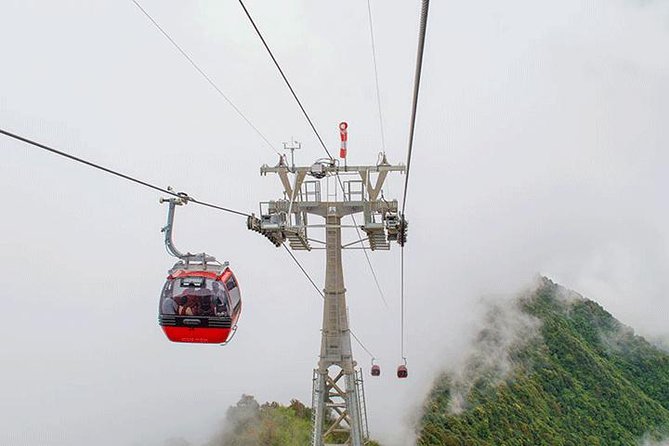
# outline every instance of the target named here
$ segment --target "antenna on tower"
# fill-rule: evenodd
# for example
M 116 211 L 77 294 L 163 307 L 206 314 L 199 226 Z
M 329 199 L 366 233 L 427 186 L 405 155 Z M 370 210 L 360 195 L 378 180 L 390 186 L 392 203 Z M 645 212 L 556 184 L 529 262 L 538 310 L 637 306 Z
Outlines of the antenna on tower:
M 301 143 L 295 140 L 291 137 L 291 142 L 284 142 L 283 145 L 284 151 L 289 150 L 290 150 L 291 154 L 291 172 L 295 172 L 294 154 L 295 150 L 300 150 L 301 148 Z

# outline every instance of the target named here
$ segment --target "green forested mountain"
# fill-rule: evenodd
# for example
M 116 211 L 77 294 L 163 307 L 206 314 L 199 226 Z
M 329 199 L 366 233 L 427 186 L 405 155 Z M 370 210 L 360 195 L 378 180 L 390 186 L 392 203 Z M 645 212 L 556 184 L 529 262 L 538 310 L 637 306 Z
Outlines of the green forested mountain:
M 227 411 L 223 431 L 215 438 L 208 442 L 206 446 L 304 446 L 311 444 L 311 410 L 298 400 L 292 400 L 289 406 L 285 406 L 275 402 L 259 405 L 252 395 L 243 395 L 238 403 Z M 366 446 L 378 446 L 376 442 L 370 441 Z
M 311 426 L 311 410 L 297 400 L 293 400 L 289 406 L 283 406 L 277 403 L 266 403 L 261 406 L 251 395 L 243 395 L 238 403 L 227 411 L 223 432 L 209 442 L 206 446 L 254 446 L 258 445 L 279 446 L 298 446 L 310 444 Z
M 639 446 L 645 440 L 657 440 L 669 434 L 669 354 L 653 346 L 618 321 L 596 303 L 568 291 L 544 278 L 535 293 L 518 300 L 519 312 L 535 321 L 536 333 L 528 333 L 524 340 L 511 345 L 507 357 L 510 367 L 504 371 L 493 367 L 485 371 L 485 362 L 474 363 L 475 379 L 464 386 L 459 376 L 443 375 L 437 382 L 427 401 L 419 430 L 418 445 L 475 446 L 551 446 L 616 445 Z M 481 334 L 479 342 L 494 340 L 502 334 L 493 330 Z

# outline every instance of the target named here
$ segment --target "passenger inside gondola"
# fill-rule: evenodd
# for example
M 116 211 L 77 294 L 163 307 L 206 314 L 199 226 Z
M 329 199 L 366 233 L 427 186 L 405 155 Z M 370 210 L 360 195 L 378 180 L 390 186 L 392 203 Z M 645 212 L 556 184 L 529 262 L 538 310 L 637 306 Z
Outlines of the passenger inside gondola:
M 214 310 L 211 303 L 211 296 L 212 295 L 209 294 L 201 296 L 200 300 L 199 313 L 200 316 L 213 316 L 214 312 Z
M 199 306 L 199 297 L 193 294 L 192 290 L 186 290 L 180 297 L 179 315 L 196 316 L 199 314 L 198 308 Z
M 219 282 L 215 281 L 212 283 L 214 302 L 216 316 L 227 316 L 228 314 L 227 298 L 224 290 Z
M 236 291 L 236 282 L 228 280 L 229 284 L 224 284 L 219 281 L 201 277 L 184 277 L 168 281 L 163 289 L 160 306 L 160 314 L 167 315 L 213 317 L 230 317 L 230 305 L 226 285 Z
M 174 299 L 170 296 L 166 296 L 163 300 L 161 307 L 162 314 L 169 315 L 177 315 L 179 308 L 179 306 Z

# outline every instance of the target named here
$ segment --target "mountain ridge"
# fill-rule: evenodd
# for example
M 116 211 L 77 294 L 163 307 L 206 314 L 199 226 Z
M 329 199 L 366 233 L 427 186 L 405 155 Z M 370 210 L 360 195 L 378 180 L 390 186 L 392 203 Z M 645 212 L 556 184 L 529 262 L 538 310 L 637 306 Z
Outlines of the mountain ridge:
M 445 374 L 438 379 L 424 406 L 424 412 L 419 429 L 417 445 L 475 446 L 522 445 L 570 446 L 576 445 L 637 446 L 644 437 L 656 440 L 669 434 L 669 355 L 653 346 L 617 320 L 598 304 L 558 285 L 543 277 L 536 290 L 514 302 L 520 312 L 540 322 L 539 335 L 510 346 L 508 354 L 512 368 L 508 375 L 500 378 L 497 370 L 479 370 L 474 381 L 463 387 L 454 374 Z M 454 411 L 454 396 L 464 388 L 465 405 Z M 485 333 L 478 343 L 497 334 L 495 330 Z

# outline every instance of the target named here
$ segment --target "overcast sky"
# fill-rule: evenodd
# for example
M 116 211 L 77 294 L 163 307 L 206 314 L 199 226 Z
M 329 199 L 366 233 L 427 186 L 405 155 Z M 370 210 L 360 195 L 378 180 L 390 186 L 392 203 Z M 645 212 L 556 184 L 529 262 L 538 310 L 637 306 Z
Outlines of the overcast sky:
M 432 1 L 407 214 L 410 221 L 407 261 L 407 348 L 410 378 L 401 382 L 392 377 L 399 361 L 399 250 L 370 254 L 391 309 L 384 308 L 361 251 L 350 251 L 344 260 L 352 327 L 384 367 L 382 378 L 365 380 L 371 432 L 390 446 L 406 446 L 406 423 L 437 373 L 459 360 L 479 318 L 481 296 L 515 294 L 541 273 L 597 301 L 643 335 L 667 336 L 669 273 L 669 125 L 669 3 L 661 1 L 621 0 L 508 1 Z M 285 253 L 245 227 L 245 219 L 190 205 L 179 210 L 174 236 L 181 250 L 206 251 L 231 263 L 242 287 L 244 309 L 235 341 L 226 347 L 169 344 L 157 324 L 157 301 L 167 270 L 173 263 L 164 250 L 161 232 L 167 208 L 158 204 L 159 194 L 0 136 L 0 184 L 4 188 L 0 236 L 3 317 L 0 326 L 0 443 L 10 445 L 161 445 L 168 437 L 183 437 L 197 445 L 213 435 L 226 411 L 245 392 L 262 401 L 311 400 L 311 376 L 320 344 L 321 300 Z M 156 183 L 240 210 L 256 211 L 259 202 L 280 197 L 279 180 L 258 175 L 261 163 L 275 164 L 277 156 L 152 26 L 129 0 L 86 1 L 0 0 L 0 127 Z M 338 121 L 349 121 L 349 163 L 374 163 L 381 148 L 366 2 L 346 0 L 336 2 L 248 0 L 247 4 L 329 147 L 336 151 Z M 172 1 L 145 0 L 141 3 L 195 59 L 276 148 L 293 136 L 304 144 L 297 160 L 305 165 L 324 155 L 235 0 Z M 388 158 L 393 163 L 405 161 L 420 1 L 374 1 L 373 8 Z M 322 251 L 296 254 L 320 285 L 325 270 Z M 398 176 L 387 185 L 384 196 L 400 198 L 403 178 Z M 358 361 L 368 373 L 369 357 L 355 345 Z

